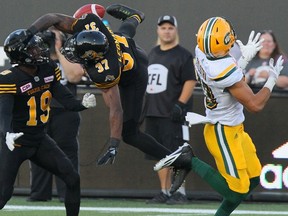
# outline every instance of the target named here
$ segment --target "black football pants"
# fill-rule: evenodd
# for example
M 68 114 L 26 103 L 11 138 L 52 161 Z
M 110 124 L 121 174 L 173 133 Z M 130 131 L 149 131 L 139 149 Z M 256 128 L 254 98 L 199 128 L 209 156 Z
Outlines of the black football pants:
M 158 159 L 161 159 L 167 155 L 171 154 L 172 152 L 158 142 L 151 136 L 139 130 L 140 124 L 140 120 L 142 112 L 142 108 L 148 80 L 148 72 L 147 70 L 148 62 L 146 54 L 140 47 L 137 47 L 137 53 L 136 57 L 137 65 L 137 70 L 132 80 L 128 83 L 119 86 L 120 93 L 122 106 L 123 110 L 123 126 L 122 137 L 124 142 L 139 149 L 141 151 Z
M 63 180 L 66 184 L 67 190 L 66 189 L 65 202 L 66 212 L 67 216 L 77 216 L 79 212 L 80 204 L 80 176 L 74 168 L 71 162 L 67 156 L 60 149 L 52 139 L 47 135 L 46 135 L 39 144 L 39 147 L 24 147 L 26 146 L 17 147 L 12 151 L 9 150 L 4 141 L 1 142 L 0 157 L 0 209 L 2 209 L 6 204 L 12 196 L 14 183 L 20 166 L 24 161 L 29 159 L 36 164 L 56 175 Z
M 78 133 L 80 122 L 80 114 L 77 112 L 66 111 L 62 109 L 52 108 L 51 111 L 51 117 L 47 126 L 49 136 L 55 140 L 57 144 L 60 148 L 68 157 L 71 161 L 75 169 L 79 171 L 78 149 L 79 147 L 78 137 Z M 31 177 L 32 175 L 31 184 L 31 191 L 30 198 L 38 200 L 50 200 L 52 197 L 52 191 L 53 175 L 49 172 L 36 165 L 33 163 L 31 163 Z M 61 200 L 65 200 L 64 199 L 66 188 L 65 184 L 60 178 L 56 177 L 56 185 L 58 196 Z

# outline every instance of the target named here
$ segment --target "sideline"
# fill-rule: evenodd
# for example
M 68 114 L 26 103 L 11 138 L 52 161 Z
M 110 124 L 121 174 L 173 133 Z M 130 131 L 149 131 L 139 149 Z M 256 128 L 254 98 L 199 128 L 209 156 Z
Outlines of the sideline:
M 199 209 L 181 209 L 173 208 L 175 209 L 167 208 L 136 208 L 106 207 L 80 207 L 81 212 L 82 211 L 99 211 L 104 212 L 102 211 L 111 212 L 148 212 L 153 213 L 151 212 L 157 213 L 172 213 L 193 214 L 213 214 L 217 211 L 215 210 Z M 65 208 L 60 206 L 32 206 L 12 205 L 8 205 L 3 208 L 3 210 L 12 211 L 10 210 L 19 211 L 27 210 L 31 211 L 36 210 L 38 211 L 41 210 L 45 211 L 48 210 L 65 210 Z M 288 211 L 271 211 L 239 210 L 235 210 L 232 215 L 260 215 L 258 214 L 265 215 L 288 215 Z

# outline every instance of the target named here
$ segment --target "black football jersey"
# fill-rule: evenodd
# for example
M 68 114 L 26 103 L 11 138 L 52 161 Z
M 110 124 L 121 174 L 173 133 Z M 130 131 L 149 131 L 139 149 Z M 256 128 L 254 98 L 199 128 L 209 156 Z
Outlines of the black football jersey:
M 109 51 L 105 54 L 105 58 L 100 60 L 94 65 L 86 66 L 85 68 L 91 79 L 95 83 L 96 87 L 101 88 L 108 88 L 113 86 L 119 83 L 119 85 L 128 83 L 135 74 L 137 66 L 136 61 L 136 47 L 135 43 L 133 39 L 124 37 L 121 33 L 113 33 L 112 30 L 104 25 L 97 15 L 92 14 L 88 14 L 85 18 L 81 18 L 74 24 L 73 29 L 74 33 L 84 30 L 98 30 L 102 32 L 107 37 L 109 44 Z
M 81 104 L 81 101 L 76 100 L 72 94 L 59 82 L 61 78 L 61 72 L 59 68 L 55 63 L 52 62 L 47 64 L 39 65 L 36 74 L 32 76 L 20 70 L 19 67 L 13 67 L 8 70 L 5 70 L 0 73 L 0 95 L 3 98 L 6 96 L 13 96 L 13 100 L 3 101 L 3 99 L 0 102 L 0 106 L 7 106 L 8 101 L 13 102 L 13 110 L 11 114 L 12 124 L 9 128 L 0 128 L 2 131 L 17 132 L 22 132 L 25 134 L 16 141 L 24 145 L 35 145 L 44 134 L 44 129 L 49 119 L 50 103 L 53 96 L 64 105 L 68 109 L 78 111 L 85 109 Z M 0 113 L 2 122 L 11 118 L 8 116 L 3 116 L 4 114 Z M 5 110 L 5 108 L 0 108 L 0 110 Z

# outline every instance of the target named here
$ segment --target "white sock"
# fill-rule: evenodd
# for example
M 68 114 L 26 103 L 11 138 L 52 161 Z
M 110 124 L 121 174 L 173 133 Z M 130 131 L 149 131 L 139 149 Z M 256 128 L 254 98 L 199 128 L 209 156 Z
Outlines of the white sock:
M 169 190 L 167 189 L 161 189 L 162 193 L 166 194 L 166 195 L 170 196 Z
M 184 195 L 186 195 L 186 191 L 184 186 L 182 186 L 176 191 L 179 192 Z

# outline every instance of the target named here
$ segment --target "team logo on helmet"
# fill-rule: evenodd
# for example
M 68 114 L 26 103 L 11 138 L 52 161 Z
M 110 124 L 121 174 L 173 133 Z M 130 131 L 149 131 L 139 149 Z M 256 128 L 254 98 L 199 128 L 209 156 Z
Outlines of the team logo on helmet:
M 115 79 L 114 75 L 107 75 L 105 78 L 105 82 L 111 82 L 115 80 Z
M 105 53 L 100 52 L 100 53 L 95 52 L 97 51 L 92 50 L 88 50 L 86 51 L 85 51 L 83 55 L 79 56 L 83 59 L 92 59 L 90 60 L 94 59 L 97 60 L 103 58 L 104 54 Z
M 231 40 L 230 33 L 230 32 L 226 34 L 224 38 L 224 44 L 227 45 L 229 44 Z

